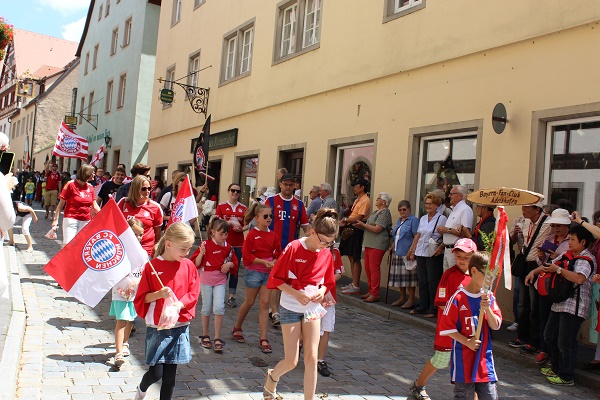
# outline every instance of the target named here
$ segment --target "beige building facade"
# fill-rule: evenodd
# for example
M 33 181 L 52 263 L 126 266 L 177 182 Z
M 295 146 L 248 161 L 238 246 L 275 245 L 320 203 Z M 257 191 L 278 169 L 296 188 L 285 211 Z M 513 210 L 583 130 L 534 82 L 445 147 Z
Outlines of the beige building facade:
M 551 201 L 575 209 L 589 217 L 600 208 L 600 161 L 600 85 L 597 78 L 600 55 L 594 50 L 600 46 L 600 3 L 593 0 L 573 2 L 534 0 L 526 2 L 476 1 L 445 2 L 425 0 L 337 1 L 330 0 L 260 1 L 171 1 L 162 2 L 155 76 L 179 79 L 200 68 L 195 77 L 199 86 L 211 88 L 207 112 L 212 115 L 212 135 L 223 139 L 224 147 L 210 151 L 211 174 L 216 175 L 222 202 L 228 183 L 239 182 L 244 190 L 242 198 L 247 201 L 259 186 L 275 186 L 275 169 L 285 167 L 301 177 L 305 196 L 312 185 L 330 181 L 339 205 L 346 208 L 352 201 L 351 182 L 359 176 L 372 180 L 371 200 L 384 190 L 392 195 L 392 215 L 397 219 L 396 202 L 408 198 L 416 216 L 422 215 L 422 199 L 428 191 L 461 183 L 472 189 L 503 186 L 525 188 L 543 193 Z M 198 136 L 205 117 L 193 112 L 182 90 L 175 87 L 175 103 L 166 106 L 157 99 L 163 85 L 156 81 L 150 122 L 148 163 L 166 177 L 169 170 L 191 165 L 191 140 Z M 505 106 L 508 122 L 500 135 L 492 128 L 492 111 L 499 102 Z M 512 295 L 501 287 L 498 295 L 507 319 L 511 319 Z M 508 207 L 510 217 L 520 215 L 520 208 Z M 388 269 L 382 266 L 382 283 Z

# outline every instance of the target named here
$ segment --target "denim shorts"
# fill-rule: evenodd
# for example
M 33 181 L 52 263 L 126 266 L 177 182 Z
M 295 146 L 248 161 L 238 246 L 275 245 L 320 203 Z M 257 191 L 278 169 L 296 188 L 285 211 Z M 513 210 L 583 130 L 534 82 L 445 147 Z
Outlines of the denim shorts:
M 300 313 L 289 310 L 281 306 L 280 307 L 279 311 L 280 317 L 280 323 L 283 324 L 291 324 L 295 323 L 300 322 L 304 319 L 304 313 Z
M 269 277 L 269 274 L 253 270 L 247 269 L 245 271 L 244 277 L 245 287 L 254 289 L 259 288 L 263 285 L 266 285 Z
M 201 297 L 202 301 L 201 314 L 204 316 L 210 316 L 211 312 L 215 315 L 224 315 L 225 309 L 225 295 L 226 285 L 224 284 L 212 286 L 201 284 Z
M 189 324 L 175 328 L 161 330 L 151 327 L 147 327 L 145 345 L 145 360 L 146 364 L 152 366 L 158 364 L 187 364 L 192 360 L 189 332 Z

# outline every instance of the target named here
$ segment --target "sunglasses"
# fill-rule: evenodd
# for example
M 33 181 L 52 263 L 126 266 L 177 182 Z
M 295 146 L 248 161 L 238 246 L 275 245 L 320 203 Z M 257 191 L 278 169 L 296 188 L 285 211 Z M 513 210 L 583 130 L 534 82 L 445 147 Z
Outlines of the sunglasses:
M 319 234 L 317 232 L 317 236 L 319 240 L 321 245 L 328 246 L 329 246 L 333 245 L 335 241 L 330 241 L 332 242 L 322 240 Z
M 142 186 L 141 191 L 149 191 L 150 189 L 150 187 L 143 187 Z
M 271 219 L 273 218 L 273 214 L 265 214 L 261 217 L 266 220 L 267 219 Z
M 239 193 L 237 194 L 241 193 L 241 190 L 235 189 L 230 189 L 230 192 L 235 193 Z

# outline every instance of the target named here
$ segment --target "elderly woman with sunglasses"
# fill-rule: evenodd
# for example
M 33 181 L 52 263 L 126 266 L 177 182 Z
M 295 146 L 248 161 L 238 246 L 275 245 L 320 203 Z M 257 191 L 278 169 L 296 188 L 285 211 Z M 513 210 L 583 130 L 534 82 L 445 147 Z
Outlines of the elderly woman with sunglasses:
M 380 277 L 380 266 L 385 252 L 389 249 L 390 237 L 390 232 L 392 224 L 391 214 L 389 210 L 389 205 L 392 200 L 391 196 L 385 192 L 381 192 L 375 201 L 376 210 L 371 214 L 366 222 L 358 221 L 353 226 L 364 230 L 363 244 L 364 248 L 364 264 L 369 288 L 369 292 L 362 296 L 365 302 L 379 302 Z
M 143 175 L 137 175 L 131 182 L 130 188 L 127 196 L 121 199 L 118 203 L 118 207 L 126 218 L 137 218 L 143 225 L 143 232 L 142 239 L 140 243 L 149 256 L 152 256 L 155 243 L 160 239 L 160 235 L 163 218 L 163 214 L 159 204 L 150 199 L 151 186 L 150 179 Z
M 248 225 L 244 225 L 244 218 L 247 208 L 244 204 L 240 203 L 239 200 L 241 193 L 241 189 L 240 185 L 236 183 L 231 183 L 228 188 L 228 201 L 219 204 L 216 209 L 215 214 L 217 217 L 227 221 L 230 227 L 227 242 L 232 246 L 238 260 L 238 264 L 241 270 L 242 262 L 242 249 L 244 242 L 244 236 L 243 232 L 248 229 Z M 226 303 L 232 308 L 237 307 L 235 296 L 239 277 L 229 274 L 229 298 Z

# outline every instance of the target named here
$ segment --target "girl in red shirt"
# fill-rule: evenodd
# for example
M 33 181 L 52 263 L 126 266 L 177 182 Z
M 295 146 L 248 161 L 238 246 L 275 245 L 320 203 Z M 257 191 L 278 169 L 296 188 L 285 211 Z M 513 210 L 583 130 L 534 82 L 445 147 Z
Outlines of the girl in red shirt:
M 63 245 L 69 243 L 82 228 L 90 221 L 92 216 L 91 209 L 94 208 L 94 214 L 99 212 L 100 208 L 94 200 L 94 193 L 93 188 L 88 182 L 94 175 L 95 171 L 93 166 L 84 163 L 77 172 L 75 180 L 67 183 L 59 196 L 60 200 L 56 210 L 52 224 L 53 229 L 57 230 L 59 216 L 64 207 L 63 228 Z
M 150 366 L 137 388 L 136 399 L 144 399 L 149 386 L 161 379 L 160 399 L 171 399 L 174 390 L 177 364 L 187 364 L 192 360 L 189 333 L 190 320 L 195 317 L 195 309 L 199 294 L 199 281 L 196 269 L 192 261 L 186 258 L 194 242 L 195 235 L 192 229 L 183 222 L 171 224 L 158 244 L 156 252 L 157 256 L 144 269 L 134 303 L 138 315 L 146 320 L 147 327 L 145 345 L 146 364 Z M 170 304 L 179 309 L 179 318 L 171 329 L 159 329 L 160 318 L 165 306 Z M 167 301 L 173 294 L 177 300 L 174 304 Z
M 214 218 L 210 223 L 207 229 L 208 233 L 208 239 L 200 245 L 191 258 L 200 272 L 202 303 L 202 327 L 201 346 L 205 348 L 213 348 L 215 352 L 222 352 L 225 343 L 221 338 L 221 332 L 224 318 L 226 278 L 228 273 L 237 277 L 238 262 L 231 245 L 227 241 L 229 225 L 224 219 Z M 209 335 L 210 318 L 211 312 L 214 316 L 215 331 L 214 348 Z
M 300 338 L 302 335 L 304 347 L 304 399 L 314 399 L 317 380 L 317 359 L 320 334 L 320 316 L 323 310 L 320 304 L 326 292 L 334 290 L 335 284 L 332 252 L 325 249 L 332 244 L 338 232 L 338 214 L 334 209 L 321 208 L 317 214 L 308 237 L 299 239 L 289 243 L 271 271 L 267 288 L 281 290 L 280 309 L 281 326 L 284 345 L 284 358 L 272 369 L 268 370 L 263 392 L 263 399 L 277 399 L 276 386 L 281 376 L 294 369 L 298 362 Z M 312 317 L 316 312 L 317 318 Z
M 254 304 L 257 296 L 259 297 L 259 320 L 260 340 L 259 344 L 263 353 L 272 353 L 272 348 L 267 339 L 269 312 L 269 302 L 271 290 L 266 287 L 270 272 L 281 252 L 281 240 L 277 234 L 268 228 L 273 218 L 271 206 L 254 202 L 245 214 L 244 225 L 248 225 L 254 219 L 256 226 L 248 232 L 244 242 L 242 252 L 245 271 L 244 277 L 246 289 L 246 295 L 244 303 L 240 307 L 236 323 L 232 331 L 233 340 L 240 343 L 246 342 L 242 333 L 242 325 L 249 311 Z

